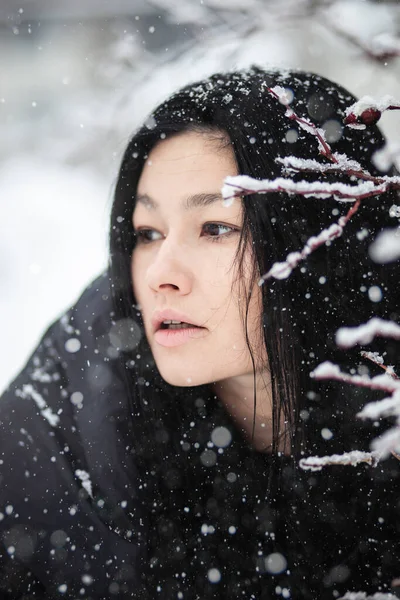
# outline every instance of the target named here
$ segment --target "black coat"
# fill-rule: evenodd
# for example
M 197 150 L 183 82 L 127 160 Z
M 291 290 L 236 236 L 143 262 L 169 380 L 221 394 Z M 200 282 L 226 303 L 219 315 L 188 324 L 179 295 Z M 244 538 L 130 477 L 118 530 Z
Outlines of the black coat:
M 110 303 L 107 277 L 97 280 L 86 290 L 74 308 L 49 329 L 24 369 L 0 399 L 0 598 L 50 598 L 54 597 L 81 598 L 118 598 L 121 571 L 128 571 L 132 590 L 137 586 L 140 570 L 138 566 L 142 548 L 137 538 L 143 526 L 138 508 L 135 504 L 136 490 L 133 464 L 129 469 L 129 478 L 125 475 L 123 441 L 118 422 L 127 418 L 124 397 L 116 371 L 99 347 L 110 328 Z M 133 531 L 130 540 L 120 536 L 118 527 Z M 90 479 L 83 481 L 85 475 L 79 472 L 90 473 Z M 113 507 L 111 524 L 109 504 Z M 87 595 L 80 594 L 81 589 L 86 590 Z
M 111 306 L 108 279 L 103 275 L 87 289 L 74 307 L 48 330 L 27 365 L 0 400 L 0 596 L 2 600 L 63 598 L 120 599 L 145 597 L 142 574 L 147 561 L 148 512 L 139 495 L 139 476 L 129 448 L 130 416 L 120 364 L 110 349 Z M 234 596 L 246 598 L 288 598 L 286 590 L 292 585 L 291 598 L 318 600 L 337 597 L 347 590 L 372 592 L 389 589 L 392 580 L 400 575 L 400 525 L 399 462 L 391 459 L 373 470 L 367 467 L 334 467 L 329 473 L 304 473 L 294 492 L 289 465 L 278 507 L 276 534 L 270 535 L 271 551 L 286 556 L 288 568 L 281 576 L 268 571 L 265 560 L 254 553 L 258 571 L 253 584 L 250 576 L 245 580 L 249 595 Z M 229 554 L 229 535 L 222 534 L 217 556 L 227 557 L 226 577 L 233 583 L 248 566 L 234 562 L 241 552 L 246 560 L 247 546 L 264 537 L 270 514 L 258 500 L 251 516 L 249 506 L 236 523 L 245 528 L 249 518 L 258 523 L 256 533 L 239 539 L 237 553 Z M 231 598 L 233 591 L 208 582 L 203 593 L 187 598 Z M 241 497 L 236 505 L 227 503 L 220 487 L 219 502 L 233 514 L 241 510 Z M 160 592 L 157 597 L 169 599 L 185 596 Z M 211 568 L 198 559 L 196 573 Z M 257 583 L 261 568 L 265 581 Z M 209 510 L 207 523 L 212 523 L 213 515 Z M 188 503 L 182 494 L 181 507 Z M 227 473 L 231 468 L 227 457 Z

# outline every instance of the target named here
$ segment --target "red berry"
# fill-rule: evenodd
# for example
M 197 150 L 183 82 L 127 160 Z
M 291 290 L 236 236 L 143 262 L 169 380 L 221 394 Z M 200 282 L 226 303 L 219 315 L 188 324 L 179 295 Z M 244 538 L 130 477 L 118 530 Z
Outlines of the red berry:
M 358 121 L 358 119 L 354 113 L 349 113 L 344 119 L 344 123 L 346 124 L 350 124 L 357 123 Z
M 381 116 L 381 112 L 378 109 L 374 108 L 369 108 L 365 110 L 364 110 L 359 118 L 360 122 L 366 125 L 372 125 L 376 124 L 379 120 Z

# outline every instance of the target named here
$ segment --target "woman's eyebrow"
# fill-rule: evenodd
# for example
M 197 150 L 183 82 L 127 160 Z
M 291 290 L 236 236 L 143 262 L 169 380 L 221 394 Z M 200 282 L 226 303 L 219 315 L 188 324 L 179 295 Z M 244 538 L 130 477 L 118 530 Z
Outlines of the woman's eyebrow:
M 190 195 L 182 201 L 181 205 L 184 210 L 189 210 L 208 206 L 218 201 L 223 201 L 223 196 L 219 193 L 202 193 Z M 158 210 L 159 204 L 152 198 L 146 194 L 141 194 L 136 197 L 137 202 L 143 205 L 150 210 Z

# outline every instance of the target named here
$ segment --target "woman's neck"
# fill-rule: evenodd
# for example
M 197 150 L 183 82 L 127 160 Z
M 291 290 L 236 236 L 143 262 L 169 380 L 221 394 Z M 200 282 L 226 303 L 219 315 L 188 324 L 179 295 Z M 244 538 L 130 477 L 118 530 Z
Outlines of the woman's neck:
M 257 451 L 266 452 L 271 450 L 273 437 L 272 418 L 272 399 L 271 384 L 269 378 L 263 378 L 260 373 L 256 375 L 256 408 L 254 404 L 254 378 L 252 373 L 213 383 L 212 388 L 227 410 L 239 430 L 248 441 Z M 284 451 L 284 447 L 281 443 L 279 449 Z M 282 432 L 284 432 L 284 423 L 282 423 Z

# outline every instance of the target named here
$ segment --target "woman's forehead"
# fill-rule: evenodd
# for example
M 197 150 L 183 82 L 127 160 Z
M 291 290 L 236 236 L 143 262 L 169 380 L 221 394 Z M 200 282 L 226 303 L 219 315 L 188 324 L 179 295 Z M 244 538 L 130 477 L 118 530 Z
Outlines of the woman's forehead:
M 196 208 L 211 204 L 216 200 L 222 199 L 221 190 L 225 178 L 230 175 L 237 175 L 238 171 L 234 155 L 231 147 L 221 148 L 212 143 L 201 134 L 193 133 L 185 133 L 159 142 L 150 153 L 145 163 L 138 183 L 137 194 L 137 200 L 147 208 L 155 208 L 157 204 L 171 200 L 171 196 L 183 204 L 184 208 Z
M 149 153 L 148 157 L 144 164 L 143 171 L 151 167 L 161 169 L 167 168 L 169 170 L 177 168 L 179 170 L 184 163 L 189 166 L 198 163 L 200 158 L 205 162 L 210 161 L 214 163 L 227 165 L 230 170 L 234 169 L 237 170 L 235 156 L 232 147 L 227 144 L 222 144 L 222 133 L 218 136 L 209 132 L 201 132 L 185 131 L 159 141 L 152 149 Z

